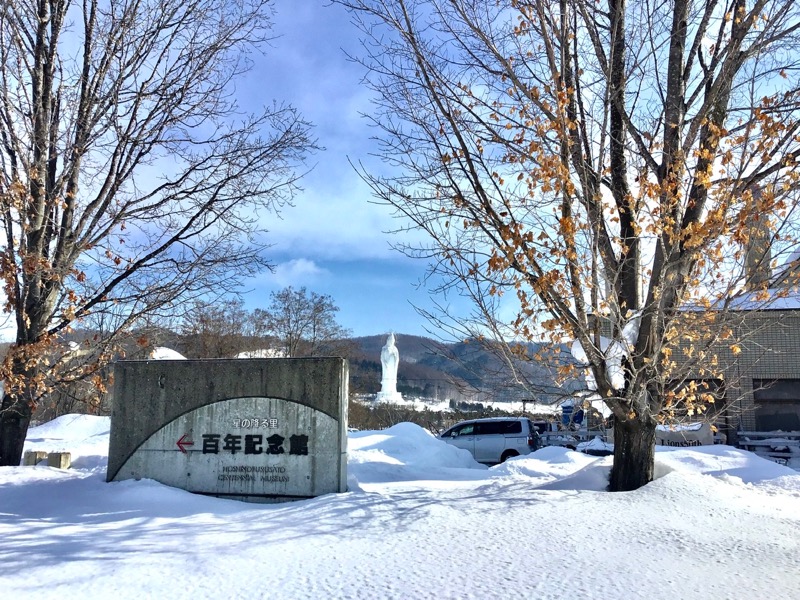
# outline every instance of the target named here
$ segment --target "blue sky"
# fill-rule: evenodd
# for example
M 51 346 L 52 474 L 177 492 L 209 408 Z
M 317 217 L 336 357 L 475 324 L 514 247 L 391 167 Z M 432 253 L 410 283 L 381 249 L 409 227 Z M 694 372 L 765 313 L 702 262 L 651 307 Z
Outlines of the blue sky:
M 431 325 L 415 311 L 414 306 L 431 307 L 430 296 L 417 285 L 425 273 L 426 263 L 405 257 L 390 247 L 395 236 L 385 233 L 400 227 L 390 207 L 373 203 L 371 193 L 347 161 L 380 164 L 369 156 L 375 145 L 369 138 L 376 133 L 360 114 L 369 112 L 371 92 L 361 82 L 364 68 L 350 61 L 344 52 L 359 53 L 359 33 L 344 9 L 325 0 L 275 0 L 274 39 L 263 55 L 254 55 L 254 68 L 244 79 L 238 80 L 234 94 L 243 109 L 258 113 L 263 106 L 284 102 L 297 108 L 305 119 L 314 124 L 313 132 L 322 149 L 308 160 L 309 173 L 301 180 L 302 191 L 295 197 L 294 206 L 283 210 L 280 218 L 270 215 L 264 225 L 269 231 L 267 242 L 273 244 L 266 256 L 276 267 L 275 273 L 265 272 L 246 282 L 244 300 L 249 309 L 269 306 L 269 293 L 290 286 L 329 295 L 340 309 L 338 322 L 357 336 L 389 333 L 427 335 Z M 0 315 L 0 339 L 13 339 L 14 323 L 9 315 Z
M 286 100 L 315 125 L 314 132 L 322 149 L 311 158 L 312 171 L 300 182 L 304 190 L 295 198 L 295 206 L 284 211 L 280 220 L 270 219 L 268 239 L 274 244 L 267 256 L 277 267 L 275 274 L 265 273 L 247 284 L 253 290 L 244 295 L 247 307 L 267 307 L 270 293 L 290 285 L 331 296 L 340 309 L 338 322 L 358 336 L 392 332 L 425 335 L 426 320 L 418 315 L 412 305 L 430 306 L 428 294 L 416 285 L 425 273 L 425 262 L 409 259 L 390 247 L 395 236 L 385 233 L 399 227 L 390 207 L 372 204 L 370 191 L 348 163 L 348 159 L 370 163 L 371 137 L 376 133 L 360 115 L 370 111 L 370 92 L 361 82 L 363 67 L 349 61 L 344 51 L 358 53 L 360 35 L 341 6 L 332 6 L 325 0 L 276 0 L 275 40 L 245 82 L 237 87 L 237 96 L 245 107 Z

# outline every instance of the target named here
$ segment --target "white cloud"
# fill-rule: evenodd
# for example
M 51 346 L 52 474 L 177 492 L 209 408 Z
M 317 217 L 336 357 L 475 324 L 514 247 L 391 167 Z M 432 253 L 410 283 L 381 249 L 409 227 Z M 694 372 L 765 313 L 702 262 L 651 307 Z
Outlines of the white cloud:
M 298 287 L 309 284 L 328 274 L 328 271 L 318 266 L 314 261 L 303 258 L 291 260 L 277 265 L 274 273 L 271 278 L 279 287 L 285 287 L 289 286 Z
M 361 35 L 342 6 L 290 0 L 277 0 L 274 32 L 276 36 L 264 56 L 259 58 L 237 92 L 237 98 L 246 109 L 257 111 L 273 98 L 293 104 L 314 126 L 312 132 L 322 149 L 310 156 L 306 167 L 310 169 L 299 182 L 302 189 L 294 199 L 294 207 L 286 207 L 277 219 L 273 213 L 265 213 L 260 223 L 268 232 L 262 240 L 272 246 L 271 256 L 296 256 L 300 247 L 304 256 L 323 263 L 333 260 L 386 259 L 392 256 L 391 244 L 400 241 L 383 232 L 396 230 L 406 224 L 393 217 L 394 211 L 391 207 L 372 203 L 372 191 L 351 166 L 349 159 L 357 163 L 364 162 L 371 171 L 378 171 L 386 166 L 372 155 L 375 151 L 374 130 L 362 115 L 372 113 L 372 92 L 360 83 L 364 73 L 363 67 L 349 60 L 344 51 L 359 52 Z M 407 233 L 401 241 L 410 241 Z

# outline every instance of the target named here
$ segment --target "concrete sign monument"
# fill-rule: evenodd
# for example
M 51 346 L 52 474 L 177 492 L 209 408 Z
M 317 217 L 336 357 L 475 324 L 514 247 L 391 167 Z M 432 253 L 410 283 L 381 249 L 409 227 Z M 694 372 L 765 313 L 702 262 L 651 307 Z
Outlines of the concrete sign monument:
M 312 359 L 267 359 L 122 361 L 116 364 L 107 481 L 148 478 L 196 493 L 259 502 L 271 502 L 307 498 L 328 493 L 346 491 L 346 417 L 348 370 L 346 360 L 335 358 Z

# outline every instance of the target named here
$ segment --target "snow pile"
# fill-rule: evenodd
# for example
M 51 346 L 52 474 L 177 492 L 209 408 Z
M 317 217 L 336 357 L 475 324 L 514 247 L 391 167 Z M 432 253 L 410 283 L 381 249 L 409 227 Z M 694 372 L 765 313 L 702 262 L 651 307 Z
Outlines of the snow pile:
M 385 430 L 350 433 L 348 441 L 348 471 L 358 484 L 367 483 L 434 479 L 471 478 L 472 474 L 462 472 L 466 470 L 487 470 L 486 466 L 477 463 L 468 451 L 445 443 L 439 440 L 431 433 L 412 423 L 401 423 Z
M 546 483 L 569 475 L 595 462 L 595 458 L 558 446 L 548 446 L 528 455 L 515 457 L 508 460 L 503 464 L 492 467 L 493 474 L 498 477 L 507 476 L 535 479 L 539 483 Z M 601 486 L 601 489 L 607 486 L 607 482 Z
M 580 452 L 595 456 L 603 456 L 613 454 L 614 448 L 613 444 L 605 442 L 600 436 L 595 436 L 592 440 L 580 443 L 576 446 L 576 450 Z
M 711 445 L 686 448 L 656 446 L 656 458 L 657 464 L 669 469 L 685 472 L 693 472 L 723 478 L 730 481 L 737 481 L 747 484 L 764 482 L 787 476 L 796 484 L 800 484 L 800 474 L 793 469 L 763 458 L 755 454 L 724 445 Z
M 185 357 L 176 351 L 165 347 L 155 347 L 150 354 L 150 358 L 154 360 L 185 360 Z
M 184 598 L 327 598 L 446 599 L 450 598 L 627 599 L 654 598 L 796 598 L 800 491 L 800 473 L 728 446 L 656 449 L 656 480 L 636 492 L 612 494 L 605 491 L 612 457 L 598 458 L 552 446 L 488 469 L 474 462 L 466 452 L 447 445 L 416 425 L 402 424 L 383 431 L 357 432 L 349 435 L 348 468 L 354 485 L 350 492 L 279 505 L 256 505 L 195 495 L 148 480 L 104 483 L 104 470 L 79 468 L 63 471 L 43 466 L 0 468 L 0 557 L 7 568 L 0 571 L 0 590 L 13 600 Z M 108 419 L 71 415 L 31 430 L 26 446 L 71 450 L 75 464 L 107 447 Z
M 30 428 L 26 440 L 23 451 L 70 452 L 73 468 L 94 470 L 106 472 L 110 426 L 110 418 L 89 415 L 67 414 L 37 427 Z

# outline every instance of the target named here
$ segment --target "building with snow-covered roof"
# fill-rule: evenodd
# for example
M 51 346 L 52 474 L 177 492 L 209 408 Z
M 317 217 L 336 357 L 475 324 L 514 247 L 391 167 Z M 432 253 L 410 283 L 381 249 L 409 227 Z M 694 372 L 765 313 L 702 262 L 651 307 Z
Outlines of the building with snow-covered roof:
M 715 350 L 724 374 L 721 380 L 705 380 L 708 387 L 720 400 L 725 409 L 720 415 L 729 438 L 738 431 L 800 431 L 800 292 L 797 285 L 800 274 L 800 253 L 794 253 L 776 272 L 772 272 L 768 254 L 765 260 L 748 260 L 748 276 L 744 291 L 726 303 L 725 311 L 733 325 L 733 338 L 719 342 Z M 691 377 L 702 380 L 703 364 L 693 366 Z
M 705 414 L 699 418 L 714 422 L 731 443 L 736 443 L 738 431 L 800 431 L 800 273 L 800 252 L 793 254 L 773 274 L 769 252 L 747 256 L 747 274 L 743 291 L 712 308 L 686 307 L 685 322 L 679 324 L 678 344 L 671 355 L 676 364 L 672 379 L 663 383 L 665 389 L 676 391 L 695 385 L 699 394 L 707 393 L 714 397 L 714 402 L 704 404 Z M 638 330 L 627 336 L 623 328 L 616 336 L 624 341 L 612 341 L 611 324 L 604 319 L 602 325 L 609 378 L 621 380 L 626 341 L 633 345 Z M 571 352 L 583 364 L 587 358 L 577 342 Z M 676 409 L 675 419 L 698 419 L 698 414 L 680 417 L 681 411 Z M 592 389 L 593 378 L 589 376 L 586 383 Z M 720 335 L 729 328 L 731 335 Z M 628 323 L 639 324 L 635 318 Z

